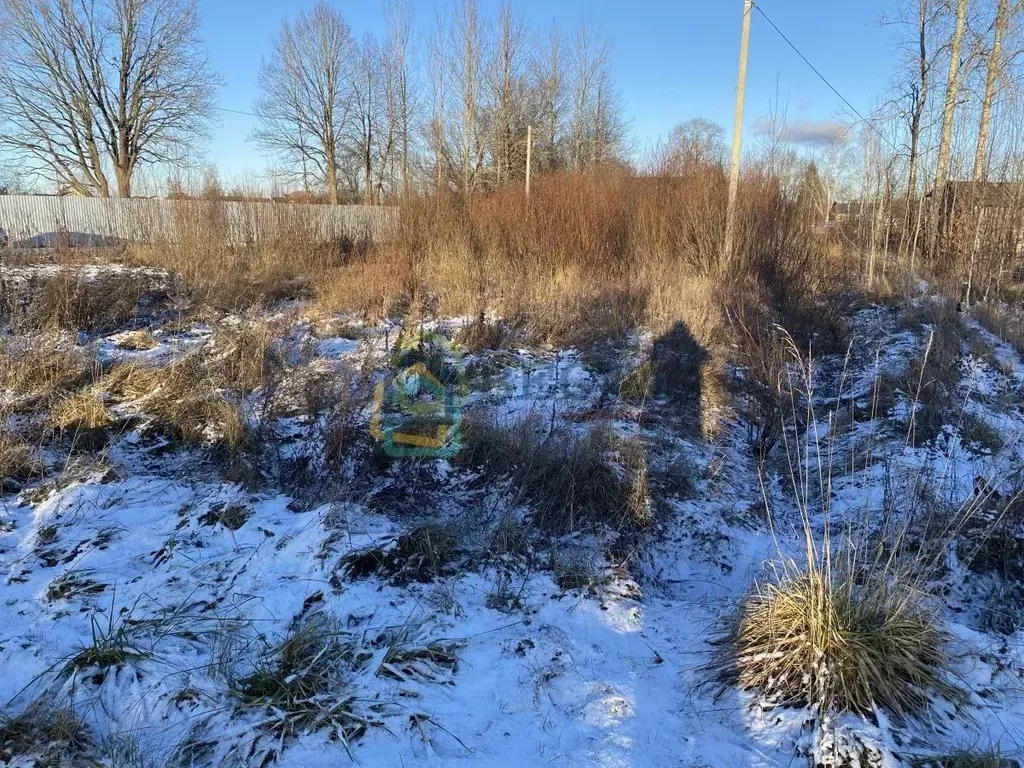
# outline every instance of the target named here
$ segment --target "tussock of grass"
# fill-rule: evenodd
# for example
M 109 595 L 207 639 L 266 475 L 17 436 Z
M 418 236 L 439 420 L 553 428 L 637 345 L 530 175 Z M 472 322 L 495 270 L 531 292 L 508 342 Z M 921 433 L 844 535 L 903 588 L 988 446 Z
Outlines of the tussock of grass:
M 774 706 L 808 706 L 823 714 L 846 712 L 870 715 L 876 706 L 900 720 L 925 713 L 936 694 L 955 700 L 963 698 L 959 690 L 947 681 L 949 659 L 946 652 L 947 634 L 935 624 L 935 616 L 923 603 L 922 597 L 908 582 L 870 573 L 856 577 L 813 570 L 761 585 L 745 599 L 730 640 L 730 656 L 717 669 L 723 681 L 760 694 Z
M 100 384 L 114 394 L 135 402 L 152 420 L 159 430 L 187 444 L 215 444 L 238 450 L 249 442 L 249 429 L 240 405 L 221 394 L 205 365 L 201 354 L 193 353 L 164 368 L 150 369 L 129 365 L 116 367 Z
M 390 678 L 400 682 L 415 681 L 431 683 L 447 683 L 458 668 L 458 660 L 455 652 L 457 647 L 454 643 L 432 642 L 421 644 L 415 641 L 414 625 L 406 625 L 399 628 L 388 629 L 377 638 L 374 644 L 385 648 L 385 652 L 376 672 L 380 676 Z
M 30 338 L 16 337 L 0 341 L 0 391 L 7 390 L 10 394 L 9 407 L 13 411 L 47 407 L 54 400 L 77 390 L 92 379 L 96 366 L 95 362 L 81 349 L 68 346 L 67 341 L 59 335 L 43 335 Z
M 114 341 L 118 348 L 130 351 L 146 351 L 154 348 L 159 345 L 153 334 L 146 330 L 136 330 L 119 334 Z
M 347 675 L 367 661 L 348 635 L 340 631 L 337 623 L 321 615 L 315 615 L 299 625 L 277 644 L 267 649 L 256 662 L 250 674 L 230 680 L 231 694 L 243 709 L 264 711 L 268 716 L 264 726 L 280 738 L 287 738 L 328 727 L 347 744 L 363 735 L 369 722 L 353 712 L 356 697 Z
M 23 482 L 36 474 L 42 469 L 31 447 L 10 433 L 4 430 L 0 430 L 0 490 L 5 490 L 7 485 Z
M 45 702 L 37 701 L 18 714 L 0 714 L 0 762 L 11 765 L 16 758 L 35 758 L 31 764 L 42 766 L 47 765 L 57 766 L 72 765 L 84 760 L 94 749 L 94 740 L 83 720 L 71 709 L 54 708 Z
M 149 658 L 151 654 L 137 646 L 127 621 L 115 621 L 112 601 L 110 614 L 105 625 L 95 614 L 91 619 L 91 642 L 83 646 L 66 660 L 60 674 L 68 675 L 84 671 L 95 671 L 101 678 L 110 669 L 119 669 L 129 664 Z
M 400 586 L 413 582 L 427 583 L 447 572 L 459 553 L 459 542 L 451 528 L 434 523 L 426 523 L 401 535 L 395 541 L 350 554 L 342 559 L 341 566 L 347 578 L 356 579 L 375 574 L 389 577 L 392 583 Z
M 651 521 L 646 496 L 646 467 L 641 464 L 645 454 L 634 445 L 628 446 L 608 428 L 596 427 L 581 435 L 568 432 L 548 433 L 536 419 L 529 419 L 510 426 L 500 426 L 478 418 L 464 423 L 466 446 L 458 461 L 465 467 L 480 471 L 482 476 L 493 481 L 509 477 L 513 482 L 517 496 L 530 503 L 533 510 L 532 523 L 543 530 L 564 533 L 594 524 L 607 524 L 617 528 L 646 526 Z
M 80 392 L 59 402 L 50 411 L 50 422 L 53 428 L 62 432 L 77 432 L 103 430 L 108 428 L 113 424 L 113 420 L 105 404 L 94 392 Z

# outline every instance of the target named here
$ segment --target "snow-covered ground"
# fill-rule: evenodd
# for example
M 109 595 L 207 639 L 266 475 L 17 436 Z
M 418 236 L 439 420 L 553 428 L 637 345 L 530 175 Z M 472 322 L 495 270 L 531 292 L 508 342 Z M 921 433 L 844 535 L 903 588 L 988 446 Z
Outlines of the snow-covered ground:
M 136 429 L 120 434 L 103 453 L 49 458 L 46 477 L 0 499 L 0 698 L 11 715 L 39 698 L 76 711 L 95 734 L 94 758 L 108 765 L 327 765 L 618 766 L 789 766 L 807 762 L 817 741 L 806 712 L 767 708 L 748 694 L 719 688 L 706 666 L 724 652 L 716 643 L 744 593 L 778 555 L 797 548 L 799 515 L 788 479 L 777 461 L 759 475 L 741 402 L 728 407 L 719 437 L 707 443 L 651 416 L 669 408 L 654 402 L 645 418 L 609 392 L 608 377 L 578 350 L 514 349 L 467 354 L 467 410 L 485 409 L 501 424 L 533 416 L 545 424 L 572 427 L 599 416 L 623 434 L 644 436 L 651 466 L 687 469 L 693 489 L 666 496 L 652 531 L 623 557 L 599 533 L 562 537 L 531 557 L 483 558 L 474 542 L 493 533 L 504 517 L 529 511 L 472 481 L 472 473 L 441 459 L 391 466 L 367 481 L 368 466 L 356 468 L 358 491 L 302 501 L 268 483 L 248 487 L 223 479 L 204 450 L 173 450 Z M 860 309 L 851 320 L 855 354 L 813 361 L 815 420 L 795 440 L 808 448 L 805 467 L 832 466 L 831 523 L 859 521 L 925 485 L 952 509 L 970 499 L 982 477 L 1011 494 L 1023 457 L 1022 362 L 1015 351 L 965 319 L 991 353 L 987 360 L 966 353 L 959 391 L 968 410 L 1002 437 L 997 449 L 967 442 L 953 423 L 931 444 L 909 448 L 899 414 L 909 412 L 907 397 L 897 396 L 891 412 L 838 427 L 838 414 L 858 401 L 863 410 L 879 372 L 897 372 L 926 347 L 929 329 L 901 327 L 897 306 Z M 936 590 L 936 607 L 956 637 L 955 668 L 972 693 L 966 708 L 937 702 L 930 721 L 901 725 L 848 717 L 835 724 L 834 737 L 859 764 L 898 765 L 964 748 L 998 748 L 1006 758 L 1024 757 L 1024 637 L 982 631 L 988 581 L 953 566 Z M 273 726 L 287 716 L 271 707 L 243 707 L 230 684 L 258 669 L 288 632 L 319 615 L 355 650 L 338 680 L 361 732 L 347 744 L 330 727 L 281 739 Z M 382 545 L 427 520 L 460 531 L 459 558 L 427 583 L 346 574 L 349 555 Z M 303 366 L 330 373 L 383 361 L 395 329 L 363 327 L 339 337 L 291 317 L 294 328 L 281 344 L 302 348 Z M 167 362 L 207 342 L 214 328 L 199 326 L 155 332 L 156 347 L 139 352 L 122 349 L 116 336 L 82 340 L 104 361 Z M 562 557 L 584 558 L 591 570 L 590 587 L 563 590 L 549 564 Z M 83 660 L 82 650 L 104 644 L 124 652 L 120 663 L 103 668 Z M 293 438 L 283 453 L 301 453 L 306 426 L 294 418 L 278 425 Z M 32 765 L 33 755 L 12 755 L 12 765 Z M 825 526 L 824 513 L 816 506 L 815 526 Z

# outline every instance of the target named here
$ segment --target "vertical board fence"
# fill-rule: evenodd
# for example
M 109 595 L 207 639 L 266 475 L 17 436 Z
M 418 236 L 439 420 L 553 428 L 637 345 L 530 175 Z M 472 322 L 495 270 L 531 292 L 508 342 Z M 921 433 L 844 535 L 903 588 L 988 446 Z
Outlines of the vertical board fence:
M 337 206 L 264 202 L 63 197 L 20 195 L 0 196 L 0 228 L 5 231 L 10 245 L 17 247 L 45 247 L 58 245 L 87 246 L 113 245 L 129 242 L 181 242 L 196 236 L 221 238 L 232 245 L 247 245 L 293 233 L 322 242 L 377 240 L 385 238 L 397 227 L 398 209 L 393 207 L 353 205 Z

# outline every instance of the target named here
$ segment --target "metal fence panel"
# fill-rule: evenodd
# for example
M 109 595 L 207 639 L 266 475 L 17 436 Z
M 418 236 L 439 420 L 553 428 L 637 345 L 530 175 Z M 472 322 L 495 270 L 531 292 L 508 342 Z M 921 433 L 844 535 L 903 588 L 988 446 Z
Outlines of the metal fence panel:
M 231 244 L 240 245 L 259 242 L 282 233 L 294 232 L 308 238 L 327 242 L 345 239 L 381 239 L 393 232 L 398 220 L 398 209 L 393 207 L 356 205 L 338 206 L 262 202 L 64 197 L 22 195 L 0 196 L 0 225 L 12 245 L 31 247 L 65 244 L 80 246 L 113 244 L 127 242 L 168 242 L 181 241 L 191 235 L 214 233 Z

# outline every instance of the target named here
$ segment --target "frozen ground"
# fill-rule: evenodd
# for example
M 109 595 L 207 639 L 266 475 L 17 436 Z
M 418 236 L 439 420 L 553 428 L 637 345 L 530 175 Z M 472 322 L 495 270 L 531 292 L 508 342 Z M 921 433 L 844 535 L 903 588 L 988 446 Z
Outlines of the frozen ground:
M 224 481 L 201 450 L 171 450 L 129 429 L 102 453 L 50 459 L 45 479 L 0 497 L 0 698 L 13 711 L 40 697 L 75 708 L 94 732 L 101 765 L 183 765 L 380 766 L 784 766 L 805 764 L 817 746 L 804 711 L 770 709 L 745 694 L 719 688 L 705 668 L 723 650 L 714 644 L 746 589 L 781 552 L 796 551 L 799 518 L 782 462 L 768 463 L 761 483 L 741 402 L 727 408 L 720 436 L 708 444 L 607 395 L 606 375 L 576 350 L 512 350 L 470 355 L 469 408 L 486 408 L 506 423 L 527 416 L 571 426 L 604 417 L 620 432 L 645 436 L 652 466 L 687 468 L 693 489 L 668 495 L 653 532 L 617 563 L 600 535 L 562 537 L 537 557 L 503 559 L 468 557 L 430 582 L 401 584 L 382 576 L 347 577 L 345 557 L 383 543 L 428 519 L 465 531 L 465 543 L 524 509 L 478 487 L 444 460 L 420 462 L 414 472 L 395 465 L 357 493 L 296 504 L 293 495 Z M 966 408 L 1000 434 L 999 448 L 971 444 L 952 423 L 933 443 L 906 447 L 907 398 L 897 396 L 890 413 L 838 426 L 844 408 L 865 408 L 879 372 L 898 371 L 927 344 L 929 327 L 903 329 L 897 307 L 868 307 L 852 317 L 855 355 L 814 361 L 815 421 L 796 436 L 814 472 L 820 455 L 833 469 L 831 522 L 860 519 L 924 484 L 953 508 L 970 499 L 980 476 L 1010 492 L 1021 463 L 1021 360 L 1013 349 L 974 326 L 991 355 L 965 354 L 960 389 Z M 937 701 L 930 722 L 906 725 L 849 718 L 834 725 L 847 764 L 900 765 L 965 747 L 998 748 L 1006 758 L 1022 757 L 1024 716 L 1022 636 L 981 631 L 992 585 L 955 562 L 936 588 L 936 608 L 957 638 L 955 666 L 972 695 L 962 711 Z M 338 678 L 364 731 L 347 743 L 331 728 L 280 739 L 273 727 L 284 713 L 238 705 L 227 682 L 249 674 L 289 630 L 315 616 L 326 617 L 359 658 Z M 283 344 L 303 348 L 307 366 L 327 372 L 382 359 L 394 329 L 366 328 L 340 337 L 299 322 Z M 85 340 L 104 361 L 128 358 L 157 362 L 174 359 L 209 338 L 209 326 L 158 332 L 154 349 L 126 352 L 114 336 Z M 594 576 L 586 589 L 562 589 L 548 566 L 553 552 L 586 559 Z M 104 668 L 82 661 L 81 650 L 107 642 L 125 652 L 122 662 Z M 280 428 L 296 435 L 287 451 L 302 452 L 303 424 L 285 419 Z M 33 765 L 34 755 L 11 755 L 11 765 Z

